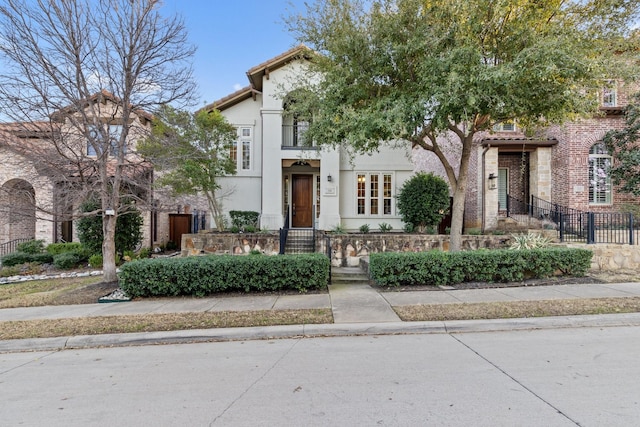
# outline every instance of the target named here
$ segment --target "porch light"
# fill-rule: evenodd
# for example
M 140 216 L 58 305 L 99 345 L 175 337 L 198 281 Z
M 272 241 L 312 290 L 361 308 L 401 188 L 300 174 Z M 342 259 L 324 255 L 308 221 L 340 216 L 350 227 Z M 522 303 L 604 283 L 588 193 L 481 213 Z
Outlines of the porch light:
M 329 174 L 327 177 L 327 181 L 330 182 L 332 182 L 332 176 Z
M 490 173 L 488 177 L 489 185 L 489 189 L 491 190 L 495 190 L 497 187 L 497 177 L 494 173 Z

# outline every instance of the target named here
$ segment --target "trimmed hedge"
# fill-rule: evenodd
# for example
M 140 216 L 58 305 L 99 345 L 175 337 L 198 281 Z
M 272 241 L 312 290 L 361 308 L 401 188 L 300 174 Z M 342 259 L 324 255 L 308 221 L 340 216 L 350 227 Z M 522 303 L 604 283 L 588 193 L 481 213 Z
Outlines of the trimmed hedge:
M 2 266 L 9 267 L 29 263 L 36 262 L 40 264 L 48 264 L 53 262 L 53 255 L 46 253 L 28 253 L 19 251 L 8 254 L 2 257 Z
M 305 254 L 300 255 L 266 256 L 218 256 L 214 255 L 198 257 L 144 259 L 128 262 L 120 267 L 119 286 L 131 297 L 168 296 L 186 295 L 203 296 L 220 292 L 228 292 L 275 291 L 293 289 L 303 292 L 307 290 L 326 287 L 329 277 L 329 259 L 323 254 Z
M 372 279 L 377 283 L 384 286 L 419 285 L 449 285 L 471 281 L 495 282 L 518 281 L 530 278 L 542 278 L 558 274 L 576 276 L 584 276 L 590 267 L 592 252 L 586 249 L 564 248 L 547 248 L 521 251 L 516 251 L 504 249 L 468 251 L 451 253 L 439 251 L 431 251 L 419 253 L 371 253 L 370 258 L 369 270 Z
M 67 242 L 65 243 L 53 243 L 46 246 L 46 252 L 54 256 L 62 253 L 71 252 L 78 252 L 83 250 L 81 243 L 77 242 Z

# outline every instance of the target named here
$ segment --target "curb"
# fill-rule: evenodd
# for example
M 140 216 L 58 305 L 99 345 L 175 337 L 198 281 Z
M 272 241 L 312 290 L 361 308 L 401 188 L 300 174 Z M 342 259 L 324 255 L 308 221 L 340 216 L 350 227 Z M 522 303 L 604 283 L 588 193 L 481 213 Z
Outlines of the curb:
M 191 343 L 296 338 L 310 338 L 352 336 L 442 334 L 517 331 L 571 328 L 640 326 L 640 312 L 620 314 L 591 315 L 506 319 L 410 322 L 292 325 L 280 326 L 207 329 L 119 334 L 87 335 L 66 337 L 8 340 L 0 341 L 0 353 L 6 353 L 36 351 L 59 351 L 73 349 L 151 345 L 184 344 Z

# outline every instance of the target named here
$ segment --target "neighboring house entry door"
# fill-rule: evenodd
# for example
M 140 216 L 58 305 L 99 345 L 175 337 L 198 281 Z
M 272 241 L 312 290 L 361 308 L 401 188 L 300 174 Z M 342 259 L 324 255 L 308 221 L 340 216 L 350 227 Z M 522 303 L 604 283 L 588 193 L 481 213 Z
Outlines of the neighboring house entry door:
M 179 248 L 181 248 L 181 239 L 183 234 L 187 234 L 191 233 L 191 226 L 192 214 L 169 214 L 169 223 L 170 227 L 169 236 L 169 240 L 175 244 Z
M 292 175 L 292 227 L 307 228 L 312 227 L 313 216 L 312 211 L 313 179 L 313 175 Z

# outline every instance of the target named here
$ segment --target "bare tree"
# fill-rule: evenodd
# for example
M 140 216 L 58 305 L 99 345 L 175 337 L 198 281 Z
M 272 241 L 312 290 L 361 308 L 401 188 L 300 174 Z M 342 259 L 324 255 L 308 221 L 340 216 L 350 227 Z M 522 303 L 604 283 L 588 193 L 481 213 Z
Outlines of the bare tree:
M 116 280 L 115 251 L 115 222 L 121 211 L 121 197 L 136 198 L 141 202 L 148 202 L 151 167 L 132 151 L 136 141 L 146 137 L 151 117 L 147 112 L 165 104 L 188 105 L 195 90 L 190 61 L 195 49 L 188 43 L 186 30 L 181 17 L 164 17 L 160 12 L 160 0 L 4 0 L 0 8 L 0 52 L 4 58 L 6 68 L 0 72 L 0 112 L 23 131 L 35 133 L 36 138 L 29 140 L 29 147 L 24 154 L 38 163 L 41 172 L 50 178 L 60 197 L 57 201 L 58 206 L 37 206 L 41 210 L 53 213 L 60 211 L 60 205 L 76 207 L 91 192 L 101 199 L 101 210 L 92 214 L 102 214 L 104 238 L 102 247 L 104 263 L 104 281 Z

